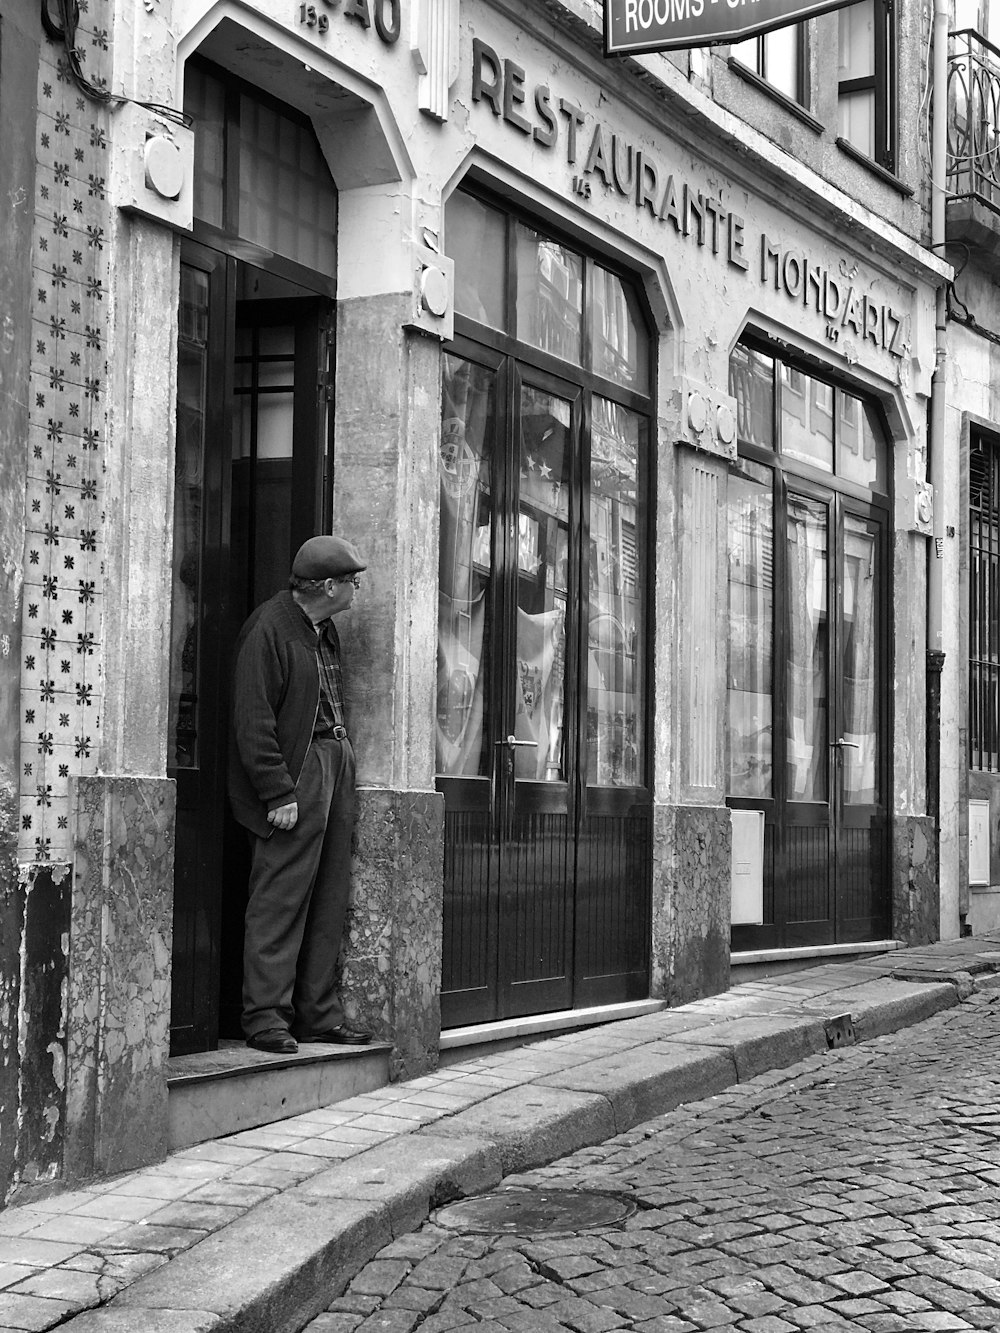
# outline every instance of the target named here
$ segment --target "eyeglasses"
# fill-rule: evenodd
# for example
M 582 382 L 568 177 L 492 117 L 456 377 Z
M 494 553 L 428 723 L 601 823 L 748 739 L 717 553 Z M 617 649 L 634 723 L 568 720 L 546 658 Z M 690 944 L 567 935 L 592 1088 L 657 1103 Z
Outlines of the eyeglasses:
M 361 585 L 361 581 L 359 575 L 350 575 L 335 579 L 338 584 L 353 584 L 355 589 L 359 589 Z

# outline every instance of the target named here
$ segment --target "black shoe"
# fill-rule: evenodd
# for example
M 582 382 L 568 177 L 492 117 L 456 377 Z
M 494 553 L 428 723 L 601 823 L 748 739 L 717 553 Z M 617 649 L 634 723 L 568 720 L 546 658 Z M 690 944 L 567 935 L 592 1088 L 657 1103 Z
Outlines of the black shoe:
M 296 1053 L 298 1048 L 297 1042 L 286 1029 L 269 1029 L 262 1032 L 254 1034 L 246 1039 L 247 1046 L 254 1049 L 271 1053 L 292 1054 Z
M 364 1045 L 371 1042 L 372 1033 L 343 1024 L 340 1026 L 298 1039 L 305 1043 L 324 1043 L 333 1044 Z

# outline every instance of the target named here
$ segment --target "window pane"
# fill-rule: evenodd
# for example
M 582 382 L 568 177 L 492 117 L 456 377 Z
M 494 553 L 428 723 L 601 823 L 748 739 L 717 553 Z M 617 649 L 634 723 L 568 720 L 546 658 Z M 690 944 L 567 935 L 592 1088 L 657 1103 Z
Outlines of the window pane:
M 770 357 L 742 346 L 737 346 L 731 355 L 729 373 L 729 392 L 737 401 L 738 436 L 741 442 L 774 448 L 774 361 Z
M 840 136 L 871 158 L 875 158 L 875 90 L 840 94 L 838 108 L 838 131 Z
M 875 74 L 875 9 L 874 0 L 862 0 L 839 11 L 839 50 L 838 73 L 839 81 L 870 77 Z
M 240 236 L 323 274 L 335 274 L 336 190 L 311 127 L 287 117 L 271 107 L 244 95 L 240 100 Z
M 172 612 L 170 646 L 170 686 L 167 766 L 180 768 L 198 765 L 198 706 L 199 620 L 204 482 L 203 462 L 207 397 L 209 309 L 209 277 L 204 273 L 182 264 L 181 270 L 177 357 L 178 361 L 174 506 Z
M 591 286 L 588 296 L 593 371 L 639 392 L 648 392 L 649 340 L 637 308 L 634 295 L 617 276 L 594 264 L 591 270 Z
M 832 387 L 783 364 L 780 368 L 781 450 L 783 457 L 799 459 L 828 472 L 833 472 L 833 391 Z
M 491 466 L 495 424 L 495 377 L 491 372 L 453 356 L 443 357 L 442 428 L 440 452 L 440 520 L 436 756 L 437 772 L 448 775 L 475 775 L 488 773 L 483 703 L 489 686 L 489 662 L 483 658 L 484 633 L 488 634 L 492 520 Z
M 582 316 L 583 264 L 579 256 L 521 224 L 516 225 L 517 306 L 516 311 L 516 337 L 542 350 L 579 365 L 582 357 Z
M 788 605 L 787 722 L 787 792 L 790 799 L 801 801 L 826 801 L 828 794 L 827 694 L 828 658 L 827 510 L 824 504 L 789 494 L 787 513 L 786 581 Z
M 445 232 L 446 252 L 455 262 L 455 310 L 493 328 L 504 329 L 505 221 L 504 215 L 459 190 L 447 200 L 445 215 Z
M 842 791 L 846 804 L 874 804 L 877 800 L 879 703 L 877 629 L 879 622 L 878 592 L 879 584 L 877 533 L 861 518 L 848 514 L 844 518 L 843 620 L 842 673 L 844 696 L 844 746 L 838 748 L 842 769 Z
M 838 432 L 837 471 L 840 476 L 884 494 L 888 494 L 888 451 L 882 427 L 874 408 L 854 397 L 838 390 Z
M 523 386 L 520 405 L 520 487 L 517 534 L 517 620 L 516 645 L 517 680 L 514 725 L 515 739 L 528 743 L 515 748 L 515 773 L 518 778 L 542 781 L 565 781 L 563 710 L 566 657 L 566 613 L 570 492 L 570 404 L 554 395 Z
M 802 36 L 802 25 L 789 25 L 764 36 L 764 76 L 770 84 L 795 100 L 801 100 L 801 90 L 799 76 L 799 53 Z
M 773 482 L 771 469 L 742 460 L 739 472 L 730 475 L 728 487 L 728 584 L 730 632 L 727 678 L 727 767 L 729 795 L 741 797 L 771 797 L 773 774 L 772 747 L 772 670 L 773 648 Z
M 645 423 L 638 415 L 597 395 L 592 399 L 588 643 L 587 779 L 589 785 L 634 786 L 642 784 L 644 727 L 643 686 L 645 563 L 643 558 L 645 513 L 639 502 L 640 452 L 645 443 Z
M 185 70 L 184 109 L 195 119 L 195 142 L 193 204 L 194 216 L 216 227 L 223 228 L 224 131 L 225 89 L 223 83 L 192 63 Z
M 730 55 L 763 77 L 763 56 L 761 43 L 756 36 L 730 45 Z

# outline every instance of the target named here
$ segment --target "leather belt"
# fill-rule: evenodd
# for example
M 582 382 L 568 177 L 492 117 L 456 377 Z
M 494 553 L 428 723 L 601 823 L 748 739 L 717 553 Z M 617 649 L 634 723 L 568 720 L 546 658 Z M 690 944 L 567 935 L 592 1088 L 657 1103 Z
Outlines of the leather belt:
M 314 733 L 313 740 L 330 739 L 344 740 L 348 739 L 348 735 L 346 727 L 342 725 L 336 725 L 331 729 Z

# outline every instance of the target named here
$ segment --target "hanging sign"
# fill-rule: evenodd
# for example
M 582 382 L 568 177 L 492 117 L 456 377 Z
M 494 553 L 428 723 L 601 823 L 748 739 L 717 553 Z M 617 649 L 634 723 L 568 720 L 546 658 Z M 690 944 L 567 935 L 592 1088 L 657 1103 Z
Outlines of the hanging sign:
M 605 0 L 605 50 L 607 55 L 648 51 L 660 51 L 734 42 L 845 6 L 854 0 Z

